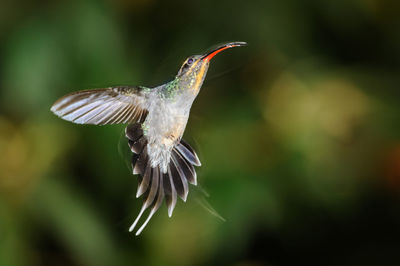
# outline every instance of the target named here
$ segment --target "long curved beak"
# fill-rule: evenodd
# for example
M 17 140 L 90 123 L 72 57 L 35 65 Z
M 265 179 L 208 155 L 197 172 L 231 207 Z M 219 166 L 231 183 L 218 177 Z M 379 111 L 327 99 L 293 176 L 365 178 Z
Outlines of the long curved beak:
M 242 46 L 246 46 L 248 44 L 245 42 L 232 42 L 220 46 L 207 53 L 201 57 L 201 60 L 209 61 L 212 58 L 217 54 L 222 51 L 229 48 Z

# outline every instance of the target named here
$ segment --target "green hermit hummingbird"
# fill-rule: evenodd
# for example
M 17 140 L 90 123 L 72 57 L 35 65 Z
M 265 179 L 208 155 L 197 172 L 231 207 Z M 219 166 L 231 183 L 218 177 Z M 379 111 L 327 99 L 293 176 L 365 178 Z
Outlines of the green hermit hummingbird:
M 165 84 L 152 88 L 140 86 L 133 87 L 121 86 L 102 89 L 85 90 L 71 93 L 62 97 L 53 104 L 51 111 L 62 119 L 79 124 L 92 124 L 96 125 L 115 124 L 128 124 L 125 131 L 129 147 L 133 153 L 132 164 L 133 174 L 138 175 L 139 182 L 136 197 L 143 196 L 144 200 L 141 210 L 128 231 L 133 231 L 145 210 L 150 208 L 149 215 L 141 227 L 137 230 L 136 235 L 140 234 L 146 226 L 151 218 L 161 205 L 164 199 L 168 208 L 168 214 L 170 218 L 177 203 L 177 195 L 185 202 L 188 194 L 188 183 L 197 185 L 197 176 L 194 166 L 201 166 L 200 161 L 194 149 L 186 142 L 182 138 L 186 126 L 193 101 L 197 96 L 205 78 L 211 59 L 220 52 L 228 48 L 244 46 L 246 42 L 232 42 L 220 46 L 203 55 L 194 55 L 187 58 L 173 80 Z

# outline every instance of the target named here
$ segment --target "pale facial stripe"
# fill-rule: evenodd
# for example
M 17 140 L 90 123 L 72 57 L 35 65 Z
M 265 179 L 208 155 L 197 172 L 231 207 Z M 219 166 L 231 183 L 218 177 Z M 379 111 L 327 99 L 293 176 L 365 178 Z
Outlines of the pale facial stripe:
M 205 72 L 207 68 L 207 63 L 205 62 L 201 67 L 201 68 L 196 78 L 196 81 L 193 88 L 197 92 L 200 88 L 201 83 L 205 74 Z

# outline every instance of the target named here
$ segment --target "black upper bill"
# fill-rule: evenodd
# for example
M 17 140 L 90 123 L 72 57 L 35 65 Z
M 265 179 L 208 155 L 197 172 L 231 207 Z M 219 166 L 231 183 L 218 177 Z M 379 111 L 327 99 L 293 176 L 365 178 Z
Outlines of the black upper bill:
M 211 55 L 211 58 L 216 54 L 225 49 L 235 47 L 245 46 L 248 44 L 245 42 L 230 42 L 232 43 L 227 43 L 217 47 L 204 55 L 203 55 L 201 59 L 209 58 Z

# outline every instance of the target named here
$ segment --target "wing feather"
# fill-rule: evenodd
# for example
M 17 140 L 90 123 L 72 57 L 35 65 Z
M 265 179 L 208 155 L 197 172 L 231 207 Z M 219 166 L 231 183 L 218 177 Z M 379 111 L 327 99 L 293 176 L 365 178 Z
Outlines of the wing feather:
M 148 93 L 139 87 L 110 87 L 112 88 L 79 91 L 64 96 L 55 102 L 51 109 L 51 111 L 61 118 L 78 124 L 92 124 L 99 125 L 125 123 L 134 123 L 144 118 L 143 115 L 147 114 L 147 102 L 146 97 Z

